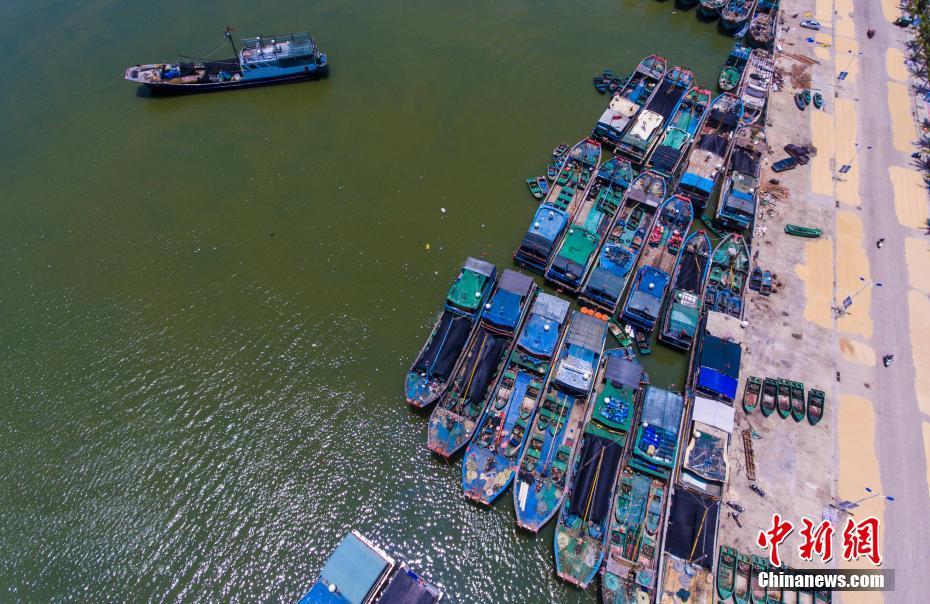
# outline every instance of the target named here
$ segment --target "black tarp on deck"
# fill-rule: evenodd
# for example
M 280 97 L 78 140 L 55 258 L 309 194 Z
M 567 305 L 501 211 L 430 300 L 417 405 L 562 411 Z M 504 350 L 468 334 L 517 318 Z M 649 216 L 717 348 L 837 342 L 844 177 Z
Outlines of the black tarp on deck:
M 751 155 L 741 149 L 738 148 L 733 151 L 731 162 L 734 171 L 750 175 L 755 175 L 758 171 L 758 163 L 753 159 Z
M 474 366 L 471 382 L 468 388 L 467 397 L 472 400 L 483 400 L 489 384 L 494 378 L 508 339 L 503 336 L 486 333 L 485 337 L 479 336 L 475 345 L 481 345 L 479 355 L 475 360 L 478 366 Z M 467 374 L 472 374 L 472 367 L 468 367 Z
M 689 560 L 710 571 L 713 564 L 715 549 L 715 538 L 719 506 L 719 502 L 692 492 L 682 488 L 675 489 L 669 514 L 665 546 L 665 551 L 684 560 Z
M 647 110 L 652 111 L 661 115 L 667 119 L 671 114 L 686 91 L 684 88 L 666 80 L 663 80 L 658 90 L 646 106 Z
M 442 378 L 448 378 L 467 340 L 473 324 L 470 319 L 456 315 L 446 310 L 442 316 L 439 329 L 419 358 L 414 366 L 414 371 L 418 372 L 429 371 L 432 375 Z
M 581 454 L 581 460 L 575 474 L 571 492 L 571 499 L 568 512 L 584 518 L 587 507 L 587 519 L 597 524 L 603 522 L 609 513 L 611 504 L 611 490 L 614 484 L 623 450 L 617 443 L 599 436 L 588 434 L 585 438 Z
M 712 134 L 704 134 L 701 138 L 698 144 L 699 148 L 703 150 L 709 151 L 721 157 L 725 155 L 728 143 L 728 140 L 720 136 Z
M 681 289 L 697 293 L 704 273 L 704 268 L 707 263 L 708 259 L 706 255 L 700 255 L 686 249 L 682 253 L 681 263 L 674 288 Z
M 431 592 L 416 579 L 407 572 L 401 569 L 394 576 L 386 589 L 378 600 L 380 604 L 431 604 L 437 600 Z
M 661 172 L 670 173 L 677 163 L 681 154 L 680 151 L 674 149 L 668 146 L 658 146 L 654 152 L 651 161 L 653 168 Z
M 716 124 L 725 126 L 729 129 L 735 129 L 739 122 L 738 117 L 731 112 L 724 112 L 718 109 L 712 109 L 707 120 L 712 124 Z

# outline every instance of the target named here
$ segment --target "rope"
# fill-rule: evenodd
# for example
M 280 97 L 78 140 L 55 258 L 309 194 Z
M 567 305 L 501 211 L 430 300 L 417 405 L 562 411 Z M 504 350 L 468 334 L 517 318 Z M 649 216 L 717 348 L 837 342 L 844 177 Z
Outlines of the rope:
M 703 532 L 706 519 L 709 509 L 709 507 L 705 507 L 704 512 L 700 525 L 700 529 L 697 534 L 693 542 L 691 550 L 689 554 L 688 562 L 689 564 L 692 562 L 694 553 L 697 545 L 698 539 Z
M 599 477 L 599 473 L 602 466 L 603 457 L 604 453 L 604 449 L 601 449 L 600 455 L 593 482 L 590 489 L 585 511 L 583 515 L 581 528 L 583 528 L 588 516 Z

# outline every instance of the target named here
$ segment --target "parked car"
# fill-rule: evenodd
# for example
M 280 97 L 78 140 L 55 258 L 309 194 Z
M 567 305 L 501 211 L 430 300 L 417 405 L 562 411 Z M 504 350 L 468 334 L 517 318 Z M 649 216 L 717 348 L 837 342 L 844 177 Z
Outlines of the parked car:
M 821 29 L 822 25 L 818 20 L 814 19 L 809 19 L 801 21 L 800 26 L 809 29 L 817 31 Z
M 772 165 L 773 172 L 781 172 L 793 169 L 797 167 L 800 163 L 797 158 L 790 156 L 778 161 Z

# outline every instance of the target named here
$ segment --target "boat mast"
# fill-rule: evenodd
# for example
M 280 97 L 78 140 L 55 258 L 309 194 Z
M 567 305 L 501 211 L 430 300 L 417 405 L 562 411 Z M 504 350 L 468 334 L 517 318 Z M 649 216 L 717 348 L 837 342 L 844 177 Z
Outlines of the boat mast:
M 230 34 L 230 32 L 235 30 L 227 25 L 225 28 L 225 34 L 232 48 L 234 56 L 239 64 L 240 63 L 238 52 L 236 48 L 233 40 Z

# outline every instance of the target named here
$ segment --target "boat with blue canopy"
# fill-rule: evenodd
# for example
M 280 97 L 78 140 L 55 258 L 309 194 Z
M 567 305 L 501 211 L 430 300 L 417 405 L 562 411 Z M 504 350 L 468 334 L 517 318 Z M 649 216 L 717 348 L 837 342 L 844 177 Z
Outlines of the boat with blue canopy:
M 477 330 L 478 319 L 493 288 L 498 272 L 494 265 L 485 261 L 469 257 L 465 262 L 457 278 L 448 291 L 442 312 L 437 320 L 427 341 L 409 370 L 405 380 L 405 393 L 407 402 L 414 407 L 423 408 L 433 403 L 446 389 L 449 377 L 455 373 L 465 350 L 472 340 Z
M 588 403 L 605 342 L 607 331 L 606 320 L 577 311 L 572 314 L 572 319 L 551 374 L 521 457 L 515 481 L 514 503 L 517 526 L 536 533 L 558 512 L 564 502 L 567 475 L 579 446 L 583 428 L 592 410 Z
M 612 225 L 595 264 L 579 291 L 579 300 L 600 308 L 612 314 L 616 311 L 647 237 L 652 229 L 659 206 L 665 197 L 667 180 L 653 171 L 645 171 L 634 180 L 624 197 L 621 208 Z
M 570 302 L 540 291 L 537 296 L 503 371 L 502 376 L 490 398 L 490 402 L 465 453 L 462 468 L 463 488 L 467 499 L 489 505 L 511 484 L 550 371 L 551 365 L 567 327 L 570 308 Z
M 697 230 L 687 238 L 677 261 L 670 285 L 671 293 L 668 299 L 659 336 L 660 340 L 674 347 L 687 351 L 692 344 L 702 312 L 703 302 L 703 291 L 710 264 L 711 241 L 703 230 Z
M 659 83 L 667 71 L 667 60 L 663 57 L 654 54 L 643 59 L 618 92 L 613 95 L 610 102 L 593 129 L 593 137 L 611 146 L 619 143 L 625 130 L 656 92 Z
M 325 78 L 330 74 L 327 54 L 321 51 L 307 32 L 245 38 L 241 40 L 241 50 L 237 50 L 227 27 L 226 35 L 235 57 L 216 61 L 182 56 L 177 63 L 167 63 L 136 65 L 125 70 L 125 80 L 143 85 L 156 92 L 172 94 L 181 94 L 244 88 Z
M 738 318 L 716 311 L 710 310 L 706 312 L 699 328 L 689 368 L 689 383 L 691 390 L 704 397 L 723 402 L 733 406 L 737 394 L 742 355 L 742 347 L 745 332 Z M 764 411 L 767 406 L 768 390 L 767 383 L 763 388 L 762 406 Z M 776 401 L 774 400 L 775 386 L 772 379 L 772 396 L 770 409 L 774 411 Z
M 428 426 L 427 447 L 436 454 L 449 458 L 467 444 L 473 434 L 478 422 L 486 407 L 489 389 L 495 383 L 512 348 L 514 337 L 519 331 L 537 286 L 531 277 L 508 268 L 502 273 L 496 289 L 481 314 L 477 332 L 451 379 L 448 387 L 431 414 Z
M 710 91 L 697 87 L 692 87 L 682 100 L 676 112 L 671 119 L 661 141 L 649 157 L 646 163 L 646 167 L 666 177 L 676 174 L 684 159 L 688 154 L 695 136 L 701 124 L 712 97 Z
M 584 433 L 581 448 L 569 479 L 571 486 L 554 532 L 554 548 L 557 575 L 564 580 L 583 589 L 593 580 L 603 560 L 610 519 L 610 513 L 619 471 L 643 386 L 646 381 L 641 365 L 631 358 L 625 349 L 612 349 L 605 352 L 597 380 L 598 388 L 592 400 L 593 411 Z

